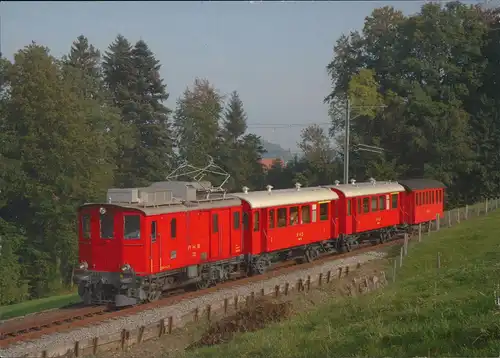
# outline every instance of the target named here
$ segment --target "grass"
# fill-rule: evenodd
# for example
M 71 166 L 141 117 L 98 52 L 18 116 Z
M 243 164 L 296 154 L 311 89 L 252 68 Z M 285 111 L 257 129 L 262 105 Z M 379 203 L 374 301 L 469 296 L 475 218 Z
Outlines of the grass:
M 396 282 L 384 289 L 361 297 L 349 299 L 335 298 L 312 311 L 297 314 L 291 319 L 252 333 L 241 334 L 228 343 L 184 353 L 188 357 L 283 357 L 394 356 L 498 356 L 500 349 L 500 309 L 495 305 L 494 292 L 500 279 L 500 210 L 485 217 L 477 217 L 450 229 L 445 229 L 424 238 L 422 243 L 412 245 L 402 267 L 398 272 Z M 441 258 L 441 269 L 437 269 L 437 255 L 439 251 Z M 393 266 L 389 262 L 387 272 Z
M 67 294 L 55 296 L 39 299 L 27 301 L 21 303 L 10 305 L 4 306 L 0 306 L 0 318 L 1 320 L 12 318 L 46 310 L 59 308 L 63 307 L 67 305 L 73 304 L 81 301 L 78 294 L 72 293 L 71 294 Z

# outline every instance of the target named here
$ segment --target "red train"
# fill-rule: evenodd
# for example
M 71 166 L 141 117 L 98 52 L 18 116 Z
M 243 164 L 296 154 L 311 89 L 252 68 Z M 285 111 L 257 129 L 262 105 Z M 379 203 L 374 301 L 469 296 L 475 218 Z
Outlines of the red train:
M 425 179 L 402 180 L 398 182 L 377 182 L 373 179 L 365 183 L 338 184 L 326 186 L 301 188 L 298 183 L 294 189 L 273 190 L 269 185 L 265 191 L 250 191 L 246 188 L 240 193 L 213 192 L 208 182 L 167 181 L 155 183 L 146 188 L 109 189 L 107 203 L 85 204 L 79 208 L 79 245 L 80 265 L 75 271 L 74 280 L 78 284 L 80 297 L 86 304 L 100 304 L 111 303 L 117 306 L 125 306 L 158 299 L 162 292 L 191 285 L 204 288 L 236 276 L 265 273 L 275 262 L 285 260 L 312 261 L 321 254 L 350 251 L 363 241 L 369 240 L 374 244 L 388 240 L 395 234 L 408 230 L 414 225 L 431 221 L 444 214 L 444 185 L 438 181 Z

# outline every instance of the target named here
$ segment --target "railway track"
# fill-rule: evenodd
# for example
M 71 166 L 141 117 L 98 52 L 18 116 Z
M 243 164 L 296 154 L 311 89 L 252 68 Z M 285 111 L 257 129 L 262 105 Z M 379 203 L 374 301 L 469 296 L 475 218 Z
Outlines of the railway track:
M 287 261 L 278 265 L 263 275 L 251 276 L 228 281 L 203 290 L 193 291 L 183 291 L 176 294 L 179 290 L 157 301 L 121 309 L 117 309 L 101 306 L 69 308 L 26 317 L 25 319 L 5 322 L 0 326 L 0 348 L 5 348 L 17 342 L 36 339 L 42 336 L 57 332 L 66 331 L 111 319 L 126 316 L 147 310 L 174 304 L 181 301 L 198 297 L 220 290 L 264 280 L 300 269 L 306 269 L 331 260 L 336 260 L 357 255 L 369 251 L 377 250 L 403 243 L 403 237 L 375 246 L 369 244 L 364 245 L 354 251 L 340 254 L 328 254 L 321 256 L 313 262 L 298 265 L 293 261 Z

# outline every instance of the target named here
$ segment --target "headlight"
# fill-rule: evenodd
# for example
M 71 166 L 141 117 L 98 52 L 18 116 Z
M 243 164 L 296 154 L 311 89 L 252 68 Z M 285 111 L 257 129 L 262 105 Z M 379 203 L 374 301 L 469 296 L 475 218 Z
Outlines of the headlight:
M 129 264 L 125 264 L 121 267 L 121 271 L 124 272 L 126 272 L 131 270 L 131 266 Z
M 84 261 L 80 263 L 79 268 L 84 270 L 88 269 L 88 263 L 85 261 Z

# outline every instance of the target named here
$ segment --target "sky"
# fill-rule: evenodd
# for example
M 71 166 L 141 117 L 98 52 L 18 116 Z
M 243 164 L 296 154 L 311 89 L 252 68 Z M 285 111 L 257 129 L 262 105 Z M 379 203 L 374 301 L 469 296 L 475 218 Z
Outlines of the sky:
M 167 104 L 171 109 L 187 86 L 191 87 L 196 77 L 207 78 L 223 95 L 238 90 L 248 116 L 249 131 L 295 152 L 302 128 L 313 123 L 319 123 L 327 130 L 329 117 L 323 100 L 332 86 L 325 68 L 332 58 L 335 41 L 344 33 L 362 28 L 364 20 L 375 8 L 391 5 L 407 14 L 416 13 L 424 2 L 418 1 L 273 2 L 146 2 L 1 2 L 0 7 L 1 22 L 0 29 L 1 52 L 10 59 L 15 52 L 34 41 L 51 49 L 52 55 L 59 57 L 69 52 L 72 43 L 81 33 L 103 52 L 119 33 L 133 43 L 141 39 L 146 41 L 162 65 L 161 73 L 170 94 Z M 261 123 L 276 124 L 276 129 L 262 128 Z M 289 124 L 296 126 L 282 127 Z

